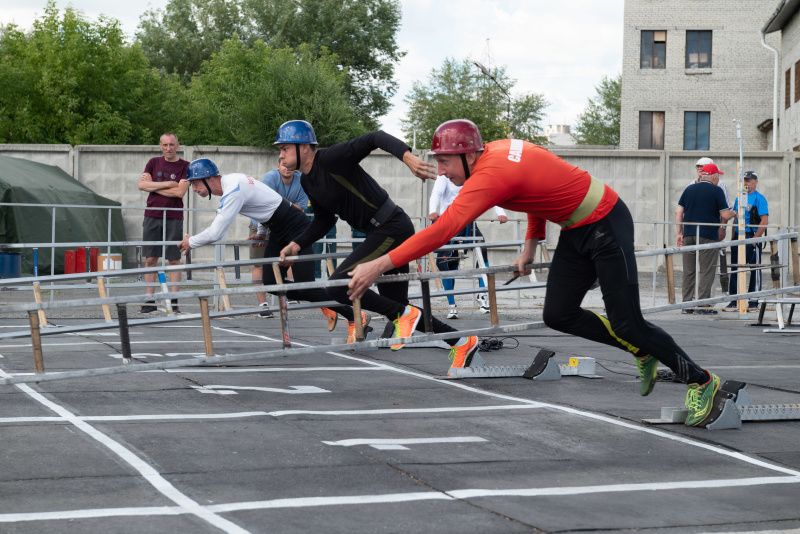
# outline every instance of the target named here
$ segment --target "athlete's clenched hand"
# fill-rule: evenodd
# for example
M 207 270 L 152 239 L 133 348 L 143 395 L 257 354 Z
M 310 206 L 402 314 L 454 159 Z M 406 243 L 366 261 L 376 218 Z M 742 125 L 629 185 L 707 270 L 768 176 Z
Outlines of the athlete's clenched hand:
M 287 257 L 292 256 L 297 256 L 300 251 L 300 246 L 294 242 L 290 242 L 287 246 L 282 249 L 280 253 L 280 259 L 282 260 L 279 265 L 285 267 L 291 266 L 295 260 L 286 260 Z
M 356 266 L 354 270 L 347 272 L 352 279 L 348 285 L 348 295 L 351 300 L 362 297 L 366 292 L 376 281 L 380 275 L 394 267 L 388 255 L 386 254 L 376 259 Z

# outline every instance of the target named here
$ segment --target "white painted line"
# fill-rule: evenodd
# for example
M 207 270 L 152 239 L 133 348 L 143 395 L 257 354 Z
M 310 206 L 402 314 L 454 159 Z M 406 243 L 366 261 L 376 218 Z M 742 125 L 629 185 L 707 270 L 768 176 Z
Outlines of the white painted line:
M 0 418 L 0 424 L 8 423 L 12 424 L 17 423 L 24 423 L 33 422 L 37 423 L 48 422 L 64 422 L 65 420 L 61 417 L 9 417 L 7 418 Z
M 401 445 L 391 444 L 385 444 L 383 445 L 379 444 L 375 444 L 370 447 L 380 450 L 409 450 L 409 448 L 405 446 Z
M 543 407 L 538 405 L 506 405 L 504 406 L 486 406 L 423 408 L 417 409 L 387 409 L 365 410 L 343 410 L 335 411 L 313 410 L 291 410 L 268 412 L 270 416 L 277 417 L 289 415 L 317 415 L 338 416 L 361 415 L 377 415 L 398 414 L 421 413 L 443 413 L 477 411 L 508 410 L 521 410 L 538 408 Z
M 124 446 L 80 419 L 63 407 L 49 400 L 25 384 L 15 384 L 16 387 L 41 404 L 58 414 L 74 426 L 109 449 L 121 459 L 139 473 L 145 480 L 166 497 L 188 512 L 226 532 L 240 534 L 250 534 L 245 530 L 228 520 L 205 508 L 181 492 L 165 479 L 152 467 Z M 7 376 L 5 372 L 0 369 L 0 376 Z
M 485 497 L 510 496 L 531 497 L 573 495 L 596 493 L 616 493 L 650 491 L 685 490 L 715 488 L 747 487 L 761 485 L 800 483 L 800 477 L 762 477 L 746 479 L 723 479 L 699 481 L 632 484 L 622 484 L 599 486 L 509 489 L 505 490 L 475 489 L 452 490 L 445 493 L 435 492 L 425 492 L 327 497 L 292 498 L 251 502 L 210 505 L 209 509 L 219 513 L 247 510 L 286 508 L 301 508 L 323 506 L 379 504 L 429 500 L 470 499 Z
M 111 344 L 121 344 L 121 341 L 105 340 L 101 342 L 97 341 L 92 341 L 68 343 L 64 342 L 48 343 L 42 343 L 42 347 L 56 347 Z M 184 345 L 190 343 L 204 343 L 204 339 L 194 340 L 160 340 L 138 341 L 131 341 L 130 345 L 143 344 L 180 344 Z M 0 345 L 0 349 L 13 348 L 30 348 L 33 344 L 21 344 L 17 345 Z M 263 343 L 259 341 L 255 341 L 237 340 L 236 343 L 248 344 Z M 227 339 L 216 339 L 215 343 L 231 341 Z
M 664 491 L 684 489 L 696 489 L 744 487 L 763 485 L 800 483 L 800 477 L 792 476 L 790 477 L 761 477 L 737 479 L 726 479 L 704 480 L 677 482 L 620 484 L 590 486 L 570 487 L 509 489 L 501 490 L 479 489 L 448 491 L 448 494 L 458 499 L 467 499 L 481 497 L 512 496 L 528 497 L 577 495 L 597 493 L 607 493 L 653 491 Z
M 225 513 L 252 510 L 332 506 L 403 503 L 407 502 L 505 497 L 543 497 L 607 493 L 625 493 L 647 491 L 697 490 L 712 488 L 750 487 L 764 485 L 800 483 L 800 477 L 762 477 L 735 479 L 721 479 L 674 482 L 539 488 L 480 489 L 460 489 L 443 492 L 432 491 L 365 495 L 291 498 L 220 504 L 200 507 L 211 513 Z M 192 512 L 183 507 L 132 507 L 42 512 L 0 514 L 0 523 L 13 523 L 17 522 L 108 517 L 178 515 Z
M 343 366 L 337 367 L 305 367 L 283 368 L 267 368 L 263 367 L 251 368 L 195 368 L 185 367 L 187 368 L 143 371 L 149 373 L 159 373 L 163 372 L 174 373 L 242 373 L 275 372 L 302 372 L 357 371 L 369 371 L 382 370 L 378 367 L 374 366 L 367 367 Z
M 398 446 L 416 444 L 464 443 L 479 442 L 487 442 L 488 440 L 475 436 L 457 436 L 455 437 L 425 438 L 400 438 L 378 439 L 349 439 L 337 441 L 321 441 L 325 444 L 335 446 L 342 446 L 347 447 L 359 445 L 369 445 L 378 448 L 382 448 L 386 446 Z
M 254 417 L 279 417 L 287 415 L 324 415 L 335 416 L 433 413 L 474 412 L 536 409 L 540 406 L 526 405 L 498 405 L 494 406 L 448 407 L 409 409 L 344 410 L 334 411 L 310 411 L 298 410 L 273 412 L 255 411 L 227 413 L 185 414 L 150 414 L 105 416 L 101 415 L 91 416 L 77 416 L 81 421 L 100 421 L 104 422 L 117 421 L 162 421 L 232 419 Z M 0 419 L 0 423 L 37 422 L 63 422 L 64 418 L 56 417 L 14 417 Z
M 31 521 L 63 520 L 86 519 L 109 517 L 121 517 L 179 515 L 186 514 L 185 510 L 177 506 L 171 507 L 110 508 L 102 509 L 74 510 L 65 511 L 16 513 L 0 514 L 0 523 L 11 523 Z
M 229 390 L 252 391 L 287 394 L 307 394 L 330 393 L 330 391 L 313 386 L 288 386 L 288 389 L 279 388 L 261 387 L 236 386 L 216 385 L 207 385 L 205 386 L 190 386 L 198 390 L 202 389 L 215 390 Z
M 268 413 L 261 411 L 252 411 L 250 412 L 226 413 L 213 414 L 215 413 L 201 414 L 175 414 L 153 415 L 131 415 L 109 416 L 89 416 L 81 417 L 81 420 L 88 421 L 101 421 L 105 422 L 118 421 L 162 421 L 199 420 L 228 419 L 233 419 L 253 417 L 261 417 L 268 416 Z

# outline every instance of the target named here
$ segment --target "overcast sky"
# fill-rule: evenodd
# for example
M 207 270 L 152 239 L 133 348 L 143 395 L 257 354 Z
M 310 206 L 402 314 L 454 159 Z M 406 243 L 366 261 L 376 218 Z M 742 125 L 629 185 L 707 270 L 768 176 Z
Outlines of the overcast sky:
M 439 68 L 445 58 L 478 60 L 490 67 L 504 65 L 509 76 L 517 80 L 514 92 L 542 92 L 550 102 L 545 124 L 573 124 L 603 76 L 614 76 L 622 70 L 623 0 L 571 0 L 567 1 L 521 0 L 401 0 L 403 12 L 402 26 L 398 36 L 399 47 L 408 52 L 394 72 L 399 85 L 392 110 L 383 119 L 383 129 L 400 137 L 399 121 L 408 109 L 403 101 L 414 81 L 426 81 L 432 68 Z M 131 36 L 135 33 L 142 13 L 149 7 L 164 7 L 169 0 L 152 0 L 148 2 L 110 2 L 104 0 L 57 1 L 59 9 L 71 5 L 93 19 L 102 13 L 120 20 L 124 31 Z M 29 28 L 34 19 L 42 14 L 46 0 L 0 0 L 0 22 L 7 24 L 13 22 L 24 28 Z

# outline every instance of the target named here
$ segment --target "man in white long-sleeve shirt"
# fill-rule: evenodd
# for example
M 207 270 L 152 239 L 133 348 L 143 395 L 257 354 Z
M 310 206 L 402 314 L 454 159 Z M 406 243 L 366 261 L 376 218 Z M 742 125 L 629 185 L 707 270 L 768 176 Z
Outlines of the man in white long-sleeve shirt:
M 442 175 L 437 177 L 429 201 L 429 219 L 435 222 L 453 202 L 462 188 L 453 184 L 447 177 Z M 457 250 L 450 250 L 437 253 L 437 266 L 440 271 L 458 270 Z M 471 237 L 484 237 L 474 221 L 454 237 L 466 236 Z M 488 294 L 480 293 L 476 296 L 482 313 L 488 313 L 490 309 L 488 303 Z M 458 318 L 458 312 L 454 297 L 448 294 L 447 298 L 450 308 L 447 318 L 452 319 Z M 495 205 L 494 209 L 498 221 L 502 224 L 508 221 L 506 213 L 502 208 Z M 454 288 L 454 279 L 442 279 L 442 284 L 445 290 L 449 291 Z M 480 250 L 487 267 L 488 265 L 488 255 L 485 248 Z M 484 287 L 483 277 L 479 277 L 480 287 Z M 449 244 L 457 243 L 454 241 Z
M 259 222 L 256 235 L 250 238 L 264 240 L 269 227 L 271 236 L 266 245 L 265 258 L 277 257 L 285 246 L 305 231 L 310 222 L 306 215 L 277 193 L 260 181 L 242 173 L 222 175 L 213 161 L 205 157 L 191 162 L 187 170 L 187 179 L 190 183 L 193 191 L 203 197 L 222 196 L 215 219 L 207 229 L 194 236 L 187 234 L 177 247 L 184 252 L 221 240 L 237 215 L 242 215 Z M 286 291 L 289 299 L 319 302 L 330 300 L 323 288 Z M 301 261 L 293 264 L 294 282 L 311 282 L 315 280 L 313 262 Z M 351 334 L 349 342 L 355 342 L 354 317 L 352 307 L 343 305 L 329 308 L 345 317 Z M 268 286 L 276 283 L 272 267 L 263 269 L 263 283 Z M 313 249 L 309 246 L 299 252 L 299 256 L 312 254 Z M 288 267 L 280 267 L 281 275 L 285 278 Z M 367 316 L 362 312 L 362 324 L 366 327 Z

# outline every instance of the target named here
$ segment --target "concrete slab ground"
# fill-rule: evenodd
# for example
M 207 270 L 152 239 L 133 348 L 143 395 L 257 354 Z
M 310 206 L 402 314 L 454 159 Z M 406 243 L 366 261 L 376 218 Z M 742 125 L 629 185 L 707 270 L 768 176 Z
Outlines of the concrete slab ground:
M 651 396 L 639 397 L 637 372 L 630 354 L 541 328 L 504 337 L 502 349 L 481 353 L 487 364 L 528 365 L 539 348 L 553 349 L 560 364 L 572 356 L 596 357 L 598 379 L 569 377 L 542 383 L 518 378 L 441 380 L 450 365 L 445 349 L 407 347 L 399 351 L 321 351 L 310 355 L 0 387 L 0 532 L 215 532 L 326 533 L 379 532 L 496 533 L 645 532 L 649 533 L 800 532 L 800 421 L 747 423 L 739 430 L 711 431 L 679 425 L 649 426 L 642 419 L 659 417 L 661 406 L 682 406 L 687 386 L 673 382 L 658 382 Z M 693 358 L 725 379 L 745 380 L 754 403 L 800 403 L 800 365 L 797 334 L 768 334 L 733 313 L 699 317 L 670 312 L 647 317 L 674 336 Z M 99 331 L 42 338 L 46 371 L 122 366 L 118 331 Z M 131 341 L 137 362 L 175 360 L 203 354 L 202 330 L 198 321 L 132 328 Z M 211 321 L 216 354 L 273 350 L 281 346 L 278 319 L 241 318 Z M 344 326 L 329 334 L 318 311 L 292 315 L 293 343 L 323 347 L 344 334 Z M 0 376 L 33 372 L 30 339 L 0 339 Z M 517 307 L 509 296 L 501 312 L 501 324 L 541 319 L 536 305 Z M 490 320 L 462 300 L 458 328 L 488 327 Z M 0 333 L 27 328 L 27 320 L 7 316 L 0 324 Z M 56 317 L 57 324 L 86 324 L 103 316 Z M 584 304 L 600 307 L 599 295 L 590 295 Z M 379 333 L 385 323 L 373 321 Z

